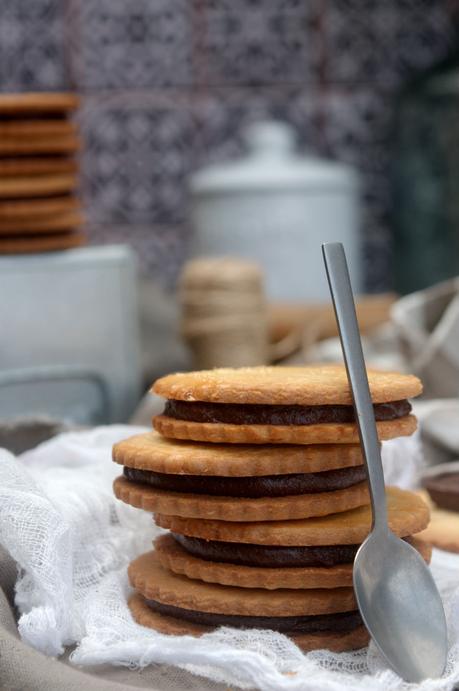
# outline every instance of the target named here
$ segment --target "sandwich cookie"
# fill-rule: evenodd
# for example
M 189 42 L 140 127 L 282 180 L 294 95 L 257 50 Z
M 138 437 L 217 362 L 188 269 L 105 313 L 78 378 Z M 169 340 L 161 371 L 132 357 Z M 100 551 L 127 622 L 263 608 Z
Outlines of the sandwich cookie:
M 207 541 L 179 535 L 165 534 L 154 541 L 155 552 L 161 565 L 174 573 L 207 582 L 240 587 L 272 589 L 287 588 L 295 589 L 352 587 L 353 560 L 360 545 L 337 545 L 326 547 L 269 547 L 250 544 L 239 544 Z M 413 537 L 407 539 L 429 564 L 431 556 L 431 548 L 423 541 Z
M 245 544 L 287 547 L 294 546 L 358 545 L 367 537 L 371 526 L 371 507 L 367 505 L 344 512 L 299 520 L 282 521 L 232 522 L 221 520 L 208 520 L 184 518 L 179 516 L 155 514 L 155 521 L 158 526 L 168 529 L 177 534 L 207 541 L 216 541 Z M 423 499 L 416 494 L 394 487 L 387 487 L 386 492 L 389 527 L 398 537 L 406 537 L 418 533 L 427 527 L 429 520 L 429 508 Z
M 154 552 L 148 552 L 137 559 L 129 565 L 128 573 L 131 584 L 143 598 L 139 601 L 158 617 L 171 617 L 183 622 L 186 628 L 189 624 L 213 628 L 224 625 L 245 628 L 269 628 L 290 635 L 305 635 L 307 640 L 316 634 L 330 634 L 338 638 L 362 627 L 352 588 L 316 589 L 286 589 L 271 591 L 261 588 L 243 588 L 205 583 L 172 573 L 163 568 Z M 131 606 L 131 610 L 136 618 L 136 610 Z
M 84 222 L 84 217 L 82 213 L 76 209 L 50 215 L 51 216 L 38 216 L 30 218 L 4 219 L 0 217 L 0 236 L 26 235 L 58 233 L 80 227 Z
M 140 470 L 173 475 L 188 475 L 234 477 L 244 477 L 282 475 L 301 473 L 319 473 L 325 471 L 356 467 L 364 464 L 360 445 L 268 445 L 263 447 L 258 445 L 237 445 L 194 443 L 164 438 L 154 431 L 135 435 L 114 445 L 112 455 L 115 462 L 121 465 Z
M 0 228 L 2 223 L 19 222 L 30 222 L 34 219 L 74 212 L 80 209 L 80 202 L 76 197 L 69 195 L 63 195 L 61 196 L 47 197 L 43 198 L 7 201 L 0 200 Z
M 123 476 L 117 479 L 114 486 L 117 497 L 139 508 L 182 516 L 236 520 L 274 520 L 325 514 L 357 506 L 368 501 L 366 478 L 360 448 L 354 445 L 283 446 L 215 445 L 180 442 L 164 439 L 155 432 L 132 437 L 116 444 L 113 449 L 113 459 L 124 466 Z
M 48 135 L 5 137 L 0 138 L 0 155 L 5 156 L 11 156 L 37 154 L 64 154 L 75 153 L 81 146 L 81 139 L 75 134 L 59 135 L 46 134 Z
M 79 104 L 79 99 L 76 94 L 69 92 L 30 92 L 26 93 L 6 93 L 0 94 L 0 117 L 15 116 L 33 116 L 45 114 L 50 114 L 63 115 L 76 109 Z
M 162 435 L 171 438 L 210 442 L 263 444 L 269 443 L 318 444 L 330 443 L 355 444 L 359 442 L 350 389 L 344 367 L 335 365 L 304 367 L 259 367 L 235 369 L 222 369 L 169 375 L 158 380 L 152 388 L 155 393 L 167 399 L 164 413 L 153 418 L 153 425 Z M 411 408 L 407 398 L 422 393 L 422 385 L 417 377 L 390 372 L 370 371 L 368 376 L 380 440 L 411 434 L 416 428 L 416 419 L 410 414 Z
M 145 484 L 134 482 L 125 477 L 118 477 L 113 484 L 115 496 L 124 502 L 137 508 L 166 515 L 200 519 L 214 519 L 220 521 L 285 521 L 313 516 L 322 516 L 360 506 L 369 502 L 369 495 L 366 481 L 359 482 L 345 489 L 279 496 L 263 496 L 256 498 L 217 496 L 156 489 Z
M 11 178 L 16 177 L 50 175 L 58 175 L 62 173 L 75 173 L 79 170 L 77 162 L 74 158 L 66 156 L 42 156 L 44 157 L 28 158 L 29 157 L 0 159 L 0 178 L 6 177 Z
M 179 608 L 174 612 L 175 616 L 154 611 L 147 603 L 146 599 L 136 592 L 130 599 L 128 604 L 134 619 L 138 624 L 155 630 L 160 633 L 172 635 L 185 635 L 200 636 L 214 630 L 216 625 L 212 626 L 202 624 L 179 618 L 180 614 Z M 348 631 L 333 632 L 327 631 L 312 633 L 294 633 L 288 636 L 305 652 L 315 650 L 326 649 L 336 652 L 341 652 L 359 649 L 364 647 L 368 644 L 370 637 L 364 626 L 360 624 Z M 169 612 L 174 611 L 170 607 Z
M 36 175 L 16 177 L 0 177 L 0 199 L 5 199 L 10 200 L 16 198 L 43 197 L 59 194 L 65 194 L 75 189 L 78 185 L 78 176 L 74 174 L 67 174 L 64 173 L 56 175 Z
M 419 538 L 427 544 L 442 550 L 455 553 L 459 553 L 459 512 L 446 509 L 447 508 L 440 508 L 434 504 L 427 492 L 423 491 L 420 494 L 430 507 L 431 513 L 431 520 L 428 526 L 420 533 Z
M 38 119 L 28 120 L 19 120 L 15 119 L 8 121 L 0 120 L 0 140 L 8 140 L 15 141 L 19 139 L 26 141 L 29 139 L 35 140 L 46 137 L 62 137 L 75 136 L 77 132 L 76 124 L 66 119 L 58 120 L 42 120 Z

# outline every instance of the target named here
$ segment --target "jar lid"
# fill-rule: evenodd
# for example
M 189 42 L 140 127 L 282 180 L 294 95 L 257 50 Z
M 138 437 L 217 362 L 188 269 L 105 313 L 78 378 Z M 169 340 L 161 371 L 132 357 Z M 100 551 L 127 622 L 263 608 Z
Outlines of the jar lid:
M 191 179 L 191 189 L 193 193 L 201 194 L 221 192 L 302 188 L 316 191 L 354 187 L 357 183 L 357 173 L 349 166 L 310 155 L 299 155 L 295 149 L 296 139 L 294 130 L 287 124 L 274 121 L 265 121 L 252 124 L 245 130 L 244 135 L 247 151 L 245 156 L 220 164 L 208 166 L 196 172 Z

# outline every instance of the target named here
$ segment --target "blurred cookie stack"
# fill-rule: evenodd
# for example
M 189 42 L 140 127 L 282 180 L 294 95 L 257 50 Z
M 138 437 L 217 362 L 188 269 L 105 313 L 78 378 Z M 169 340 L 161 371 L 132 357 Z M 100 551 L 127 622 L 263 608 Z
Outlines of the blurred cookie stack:
M 363 647 L 369 639 L 358 612 L 352 586 L 352 563 L 359 545 L 370 531 L 371 515 L 365 474 L 346 373 L 342 366 L 290 368 L 261 367 L 181 373 L 159 379 L 152 389 L 167 400 L 164 413 L 153 419 L 155 430 L 126 440 L 114 446 L 113 459 L 124 466 L 124 475 L 114 481 L 115 496 L 129 504 L 154 513 L 156 524 L 171 531 L 155 540 L 155 549 L 137 558 L 129 567 L 130 582 L 136 591 L 129 603 L 135 620 L 164 633 L 198 635 L 219 625 L 280 631 L 291 637 L 303 650 L 326 648 L 337 651 Z M 368 373 L 380 439 L 411 434 L 417 425 L 407 398 L 420 394 L 422 386 L 416 377 L 392 373 L 372 372 Z M 392 531 L 409 540 L 428 559 L 430 550 L 413 535 L 428 525 L 428 508 L 418 496 L 402 490 L 388 487 L 388 515 Z
M 85 236 L 80 230 L 84 220 L 79 199 L 76 193 L 78 182 L 78 165 L 75 157 L 80 147 L 80 139 L 72 116 L 78 105 L 78 98 L 72 93 L 21 93 L 0 95 L 0 254 L 32 253 L 67 249 L 84 244 Z

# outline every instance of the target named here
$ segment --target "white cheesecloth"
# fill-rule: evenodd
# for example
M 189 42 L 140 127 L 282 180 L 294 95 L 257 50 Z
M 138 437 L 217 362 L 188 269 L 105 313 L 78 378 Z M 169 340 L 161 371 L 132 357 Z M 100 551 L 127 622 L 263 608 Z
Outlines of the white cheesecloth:
M 293 691 L 395 691 L 411 688 L 386 667 L 373 645 L 362 651 L 340 654 L 321 651 L 304 654 L 285 636 L 267 631 L 222 628 L 201 638 L 165 636 L 135 624 L 125 603 L 129 590 L 125 568 L 131 559 L 151 548 L 151 540 L 157 531 L 150 515 L 117 501 L 112 492 L 112 482 L 121 469 L 111 461 L 111 444 L 144 429 L 124 426 L 107 426 L 88 431 L 63 434 L 16 458 L 5 450 L 0 450 L 0 541 L 20 566 L 16 588 L 16 603 L 20 611 L 19 630 L 23 641 L 51 656 L 61 655 L 65 646 L 77 644 L 70 660 L 79 665 L 111 664 L 140 667 L 153 663 L 167 663 L 241 688 L 282 689 Z M 432 569 L 445 601 L 450 633 L 450 649 L 448 666 L 443 679 L 426 681 L 417 687 L 423 691 L 446 691 L 459 681 L 459 557 L 434 550 Z M 390 441 L 382 446 L 387 481 L 406 487 L 415 485 L 420 462 L 419 442 L 416 437 Z

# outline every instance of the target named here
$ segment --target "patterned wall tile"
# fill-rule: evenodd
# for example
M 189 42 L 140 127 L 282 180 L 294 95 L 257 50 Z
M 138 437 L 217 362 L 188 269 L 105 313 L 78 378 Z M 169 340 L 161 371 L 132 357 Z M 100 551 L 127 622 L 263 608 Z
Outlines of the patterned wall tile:
M 185 0 L 72 0 L 72 14 L 77 28 L 74 34 L 73 53 L 74 72 L 79 87 L 83 89 L 132 88 L 174 85 L 189 85 L 192 80 L 192 2 Z
M 389 87 L 398 86 L 411 76 L 414 72 L 428 67 L 444 56 L 450 47 L 453 35 L 450 3 L 446 0 L 386 0 L 328 0 L 324 21 L 324 39 L 327 64 L 326 77 L 329 83 L 376 83 Z
M 68 76 L 64 54 L 65 38 L 65 4 L 59 0 L 0 0 L 0 91 L 49 90 L 68 88 Z
M 391 158 L 390 136 L 394 102 L 393 97 L 385 93 L 379 93 L 372 89 L 363 87 L 349 91 L 333 91 L 328 94 L 324 106 L 326 113 L 324 137 L 328 154 L 332 157 L 354 166 L 360 174 L 362 208 L 361 229 L 361 239 L 365 268 L 367 289 L 372 293 L 389 289 L 392 275 L 391 266 L 392 238 L 390 222 L 391 194 L 389 174 Z
M 91 244 L 105 244 L 120 243 L 127 244 L 137 253 L 139 270 L 142 275 L 147 275 L 155 280 L 166 289 L 174 288 L 181 268 L 186 257 L 189 241 L 189 230 L 186 225 L 172 226 L 142 225 L 131 224 L 122 226 L 102 225 L 88 225 L 88 236 Z
M 371 211 L 365 208 L 362 219 L 363 234 L 362 249 L 362 260 L 365 272 L 366 284 L 366 291 L 369 293 L 383 293 L 393 290 L 394 276 L 393 251 L 394 251 L 390 227 L 387 221 L 381 221 L 371 215 Z
M 291 124 L 295 129 L 300 147 L 306 144 L 314 150 L 319 149 L 320 137 L 318 102 L 316 93 L 308 89 L 274 87 L 269 89 L 255 89 L 247 87 L 214 90 L 207 97 L 200 99 L 196 106 L 198 128 L 198 148 L 196 161 L 199 166 L 226 160 L 242 153 L 246 147 L 244 139 L 244 130 L 252 122 L 269 119 L 279 120 Z
M 83 191 L 87 204 L 91 221 L 95 223 L 135 223 L 176 224 L 183 221 L 186 213 L 186 181 L 193 159 L 195 129 L 191 109 L 175 98 L 126 95 L 103 99 L 95 97 L 87 99 L 79 117 L 85 144 L 82 160 Z
M 300 144 L 317 153 L 348 162 L 362 172 L 363 234 L 369 289 L 387 289 L 391 279 L 390 123 L 394 107 L 393 92 L 415 71 L 422 70 L 442 57 L 451 46 L 453 0 L 255 0 L 0 0 L 0 90 L 58 89 L 76 85 L 87 95 L 80 117 L 86 145 L 82 159 L 84 192 L 94 241 L 129 240 L 139 252 L 143 270 L 160 275 L 165 284 L 172 284 L 187 247 L 187 177 L 194 168 L 241 153 L 243 128 L 252 121 L 268 117 L 286 120 L 297 128 Z
M 287 83 L 309 83 L 317 80 L 320 57 L 320 41 L 315 29 L 321 0 L 227 0 L 207 0 L 204 4 L 204 24 L 199 47 L 200 52 L 201 80 L 209 84 L 264 84 Z
M 389 94 L 364 86 L 346 90 L 338 88 L 333 88 L 323 96 L 323 107 L 326 114 L 325 137 L 327 149 L 333 155 L 344 161 L 362 168 L 366 171 L 384 168 L 389 153 L 386 144 L 392 118 L 394 105 L 394 98 Z

